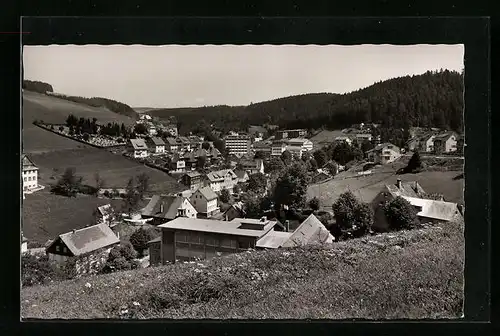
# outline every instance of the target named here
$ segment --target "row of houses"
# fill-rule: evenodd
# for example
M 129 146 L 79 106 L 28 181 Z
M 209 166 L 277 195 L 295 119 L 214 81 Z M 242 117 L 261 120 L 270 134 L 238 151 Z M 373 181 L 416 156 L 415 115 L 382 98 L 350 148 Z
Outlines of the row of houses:
M 164 122 L 159 122 L 155 120 L 149 115 L 144 113 L 139 115 L 139 117 L 136 123 L 145 125 L 149 136 L 156 136 L 160 131 L 169 134 L 174 137 L 178 137 L 178 131 L 177 124 L 175 118 L 170 118 Z
M 165 138 L 165 142 L 161 137 L 149 137 L 145 139 L 141 138 L 130 139 L 128 146 L 128 150 L 134 158 L 144 158 L 150 155 L 162 155 L 167 154 L 182 155 L 187 155 L 192 152 L 196 157 L 204 155 L 220 156 L 221 154 L 219 150 L 214 147 L 212 142 L 208 142 L 210 148 L 206 149 L 202 148 L 203 140 L 199 137 L 193 136 L 191 137 Z M 206 151 L 205 155 L 202 151 Z
M 263 141 L 253 144 L 253 149 L 256 153 L 261 152 L 265 157 L 274 156 L 280 156 L 283 152 L 288 151 L 299 158 L 302 157 L 303 153 L 313 151 L 313 143 L 309 139 L 303 138 L 291 138 L 289 139 L 284 139 L 269 141 Z
M 417 150 L 421 152 L 436 153 L 436 154 L 447 153 L 451 153 L 461 149 L 464 145 L 464 136 L 452 131 L 448 132 L 440 133 L 435 131 L 431 131 L 421 135 L 417 135 L 412 138 L 407 142 L 407 146 L 409 150 L 413 151 Z

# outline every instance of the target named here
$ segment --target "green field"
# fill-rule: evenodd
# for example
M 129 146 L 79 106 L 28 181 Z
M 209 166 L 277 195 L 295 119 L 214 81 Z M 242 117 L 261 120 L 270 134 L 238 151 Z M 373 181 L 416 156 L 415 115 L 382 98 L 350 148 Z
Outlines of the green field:
M 22 202 L 22 219 L 23 233 L 29 240 L 36 241 L 43 244 L 49 239 L 54 239 L 58 235 L 76 229 L 82 228 L 91 223 L 93 211 L 99 206 L 110 203 L 114 206 L 120 206 L 122 201 L 118 200 L 100 199 L 96 197 L 81 195 L 75 198 L 69 198 L 52 194 L 46 190 L 26 195 L 26 198 Z
M 21 318 L 70 319 L 115 318 L 228 319 L 349 319 L 353 318 L 382 319 L 461 318 L 463 311 L 464 226 L 461 222 L 445 224 L 438 227 L 380 235 L 332 244 L 331 246 L 242 253 L 191 264 L 179 264 L 99 276 L 93 276 L 42 286 L 27 287 L 21 290 Z
M 323 184 L 316 184 L 308 186 L 307 198 L 319 197 L 322 207 L 326 208 L 330 208 L 334 201 L 344 192 L 350 190 L 361 200 L 365 202 L 369 202 L 381 191 L 385 184 L 391 184 L 396 183 L 398 178 L 404 182 L 409 181 L 417 181 L 427 193 L 436 193 L 444 195 L 446 201 L 454 202 L 464 204 L 464 179 L 454 180 L 453 178 L 462 173 L 462 171 L 447 171 L 423 172 L 416 174 L 410 174 L 396 175 L 394 170 L 390 169 L 386 165 L 381 172 L 374 171 L 374 175 L 351 178 L 341 179 L 337 177 Z

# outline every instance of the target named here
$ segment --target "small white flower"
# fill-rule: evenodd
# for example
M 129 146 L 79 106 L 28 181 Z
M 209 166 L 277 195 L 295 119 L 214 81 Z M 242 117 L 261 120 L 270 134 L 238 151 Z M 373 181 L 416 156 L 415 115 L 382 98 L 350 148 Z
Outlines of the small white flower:
M 134 306 L 140 306 L 140 303 L 135 301 L 133 303 Z
M 85 285 L 85 287 L 90 288 L 91 288 L 91 284 L 87 282 Z
M 128 309 L 124 309 L 126 310 L 122 310 L 121 309 L 120 314 L 124 315 L 122 314 L 127 314 L 128 313 Z

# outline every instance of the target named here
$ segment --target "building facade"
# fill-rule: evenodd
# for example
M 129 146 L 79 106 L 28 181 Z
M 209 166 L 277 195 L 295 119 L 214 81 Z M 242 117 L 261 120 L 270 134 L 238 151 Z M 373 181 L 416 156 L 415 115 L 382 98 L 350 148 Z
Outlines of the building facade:
M 437 135 L 434 139 L 433 149 L 436 154 L 456 152 L 458 143 L 457 141 L 459 136 L 455 133 L 453 132 L 449 132 L 441 135 Z
M 303 129 L 294 129 L 290 130 L 287 130 L 277 131 L 275 135 L 275 140 L 289 139 L 294 138 L 299 138 L 306 137 L 307 135 L 307 130 Z
M 26 155 L 22 155 L 22 165 L 23 193 L 26 192 L 32 191 L 38 188 L 38 168 Z
M 392 162 L 401 156 L 399 147 L 396 146 L 390 143 L 384 143 L 377 146 L 371 150 L 366 152 L 368 159 L 369 160 L 377 164 L 387 164 Z
M 201 173 L 194 171 L 196 172 L 191 172 L 184 174 L 181 178 L 181 183 L 187 187 L 192 191 L 194 191 L 198 189 L 203 186 L 204 182 L 204 176 L 200 174 Z
M 246 155 L 250 153 L 251 149 L 251 137 L 247 135 L 228 135 L 225 139 L 225 147 L 229 154 L 242 155 Z
M 136 138 L 138 139 L 130 139 L 130 144 L 129 149 L 131 153 L 134 158 L 144 158 L 149 156 L 148 146 L 147 145 L 144 139 L 140 139 Z
M 211 188 L 215 192 L 219 192 L 223 189 L 227 189 L 228 191 L 232 193 L 234 187 L 238 182 L 238 176 L 230 169 L 224 169 L 217 171 L 211 172 L 206 175 L 205 185 Z
M 191 203 L 197 211 L 200 217 L 209 218 L 218 213 L 219 213 L 220 209 L 218 205 L 218 197 L 216 193 L 209 187 L 203 187 L 198 189 L 191 195 L 190 200 Z

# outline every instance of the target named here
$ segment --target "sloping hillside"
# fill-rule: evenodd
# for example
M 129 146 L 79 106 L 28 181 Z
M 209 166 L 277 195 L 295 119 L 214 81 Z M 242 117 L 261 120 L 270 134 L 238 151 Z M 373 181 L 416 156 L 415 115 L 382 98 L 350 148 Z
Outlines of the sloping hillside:
M 116 318 L 275 319 L 339 319 L 362 318 L 373 319 L 416 318 L 459 318 L 463 310 L 464 223 L 452 223 L 433 228 L 381 235 L 333 244 L 329 247 L 317 247 L 243 253 L 196 263 L 174 265 L 84 278 L 43 286 L 23 288 L 21 292 L 21 317 L 26 318 L 50 318 L 73 319 Z
M 427 72 L 421 75 L 400 77 L 376 83 L 366 88 L 342 95 L 329 93 L 307 94 L 282 98 L 244 106 L 217 106 L 177 109 L 158 109 L 150 113 L 163 119 L 169 116 L 176 116 L 180 124 L 180 132 L 190 131 L 194 126 L 192 120 L 204 119 L 208 123 L 222 129 L 231 129 L 246 128 L 249 124 L 259 125 L 267 122 L 289 128 L 307 128 L 316 129 L 322 126 L 332 129 L 341 129 L 355 123 L 366 122 L 381 123 L 388 128 L 401 128 L 411 126 L 450 128 L 456 130 L 463 130 L 463 74 L 446 70 L 439 72 Z

